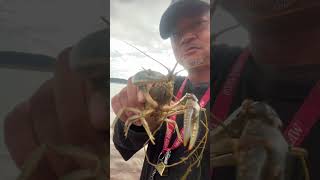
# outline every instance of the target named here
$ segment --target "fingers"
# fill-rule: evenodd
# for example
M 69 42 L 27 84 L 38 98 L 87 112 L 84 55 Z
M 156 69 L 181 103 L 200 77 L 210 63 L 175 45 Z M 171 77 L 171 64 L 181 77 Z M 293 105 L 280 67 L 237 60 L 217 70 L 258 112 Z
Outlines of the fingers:
M 127 91 L 128 103 L 127 105 L 131 107 L 138 107 L 138 108 L 142 106 L 142 105 L 138 100 L 138 91 L 139 93 L 137 86 L 135 86 L 132 82 L 131 78 L 129 78 L 127 86 Z
M 137 96 L 137 101 L 141 104 L 145 103 L 145 101 L 146 101 L 142 91 L 138 91 Z
M 120 94 L 118 94 L 114 96 L 111 101 L 111 105 L 113 110 L 115 114 L 118 114 L 120 110 L 122 107 L 120 100 Z M 120 120 L 122 120 L 123 121 L 127 119 L 127 117 L 123 114 L 120 118 L 119 116 Z
M 127 87 L 124 87 L 119 93 L 119 99 L 121 107 L 121 108 L 129 106 L 128 105 L 128 98 L 127 91 Z
M 121 108 L 127 107 L 133 107 L 141 109 L 144 105 L 144 98 L 138 97 L 139 95 L 138 87 L 133 84 L 131 78 L 129 78 L 127 86 L 122 89 L 119 93 L 112 98 L 111 103 L 113 110 L 117 115 Z M 125 122 L 130 116 L 134 115 L 134 113 L 129 111 L 124 113 L 120 116 L 120 119 Z M 139 120 L 133 124 L 140 126 L 141 125 L 142 125 Z

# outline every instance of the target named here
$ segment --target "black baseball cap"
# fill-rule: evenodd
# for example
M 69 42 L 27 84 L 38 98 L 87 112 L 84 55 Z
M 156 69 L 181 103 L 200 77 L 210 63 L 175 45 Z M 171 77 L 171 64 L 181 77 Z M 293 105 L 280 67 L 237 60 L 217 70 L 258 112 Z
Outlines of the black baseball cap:
M 210 8 L 210 0 L 172 0 L 169 6 L 164 13 L 161 18 L 159 27 L 160 35 L 163 39 L 166 39 L 170 37 L 174 26 L 178 18 L 183 14 L 189 13 L 196 9 L 201 8 Z

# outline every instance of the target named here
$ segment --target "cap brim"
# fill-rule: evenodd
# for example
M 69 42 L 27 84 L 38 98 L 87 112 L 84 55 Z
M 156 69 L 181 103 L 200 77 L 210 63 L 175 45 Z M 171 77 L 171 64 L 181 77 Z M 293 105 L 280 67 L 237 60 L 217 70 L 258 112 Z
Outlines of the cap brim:
M 175 24 L 179 16 L 180 15 L 184 13 L 189 12 L 191 12 L 187 10 L 192 10 L 192 9 L 204 6 L 208 7 L 211 6 L 207 3 L 202 1 L 181 1 L 183 2 L 178 2 L 173 4 L 169 6 L 162 16 L 160 21 L 159 32 L 160 30 L 160 35 L 162 39 L 166 39 L 170 37 Z

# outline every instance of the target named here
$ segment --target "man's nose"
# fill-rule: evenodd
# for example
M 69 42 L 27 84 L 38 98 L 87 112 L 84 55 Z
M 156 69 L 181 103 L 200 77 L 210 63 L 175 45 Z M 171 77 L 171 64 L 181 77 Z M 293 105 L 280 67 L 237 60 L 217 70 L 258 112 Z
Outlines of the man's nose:
M 182 44 L 188 43 L 194 40 L 195 38 L 196 40 L 196 37 L 195 33 L 194 33 L 190 31 L 189 32 L 185 32 L 182 36 L 181 38 L 180 45 L 184 45 Z

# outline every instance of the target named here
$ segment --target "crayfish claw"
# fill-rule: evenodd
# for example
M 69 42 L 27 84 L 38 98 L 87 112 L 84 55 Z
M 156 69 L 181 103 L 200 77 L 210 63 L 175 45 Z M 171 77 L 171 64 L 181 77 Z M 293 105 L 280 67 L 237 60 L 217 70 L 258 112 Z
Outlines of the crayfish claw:
M 192 133 L 190 139 L 188 150 L 191 151 L 189 150 L 193 149 L 194 146 L 196 142 L 198 135 L 199 130 L 199 126 L 200 122 L 199 124 L 200 119 L 198 115 L 197 117 L 192 120 Z
M 188 146 L 187 145 L 190 139 L 191 135 L 192 118 L 193 113 L 193 109 L 187 109 L 184 114 L 184 135 L 183 142 L 184 146 Z
M 198 136 L 199 130 L 199 126 L 200 116 L 199 118 L 201 108 L 199 104 L 196 102 L 198 101 L 196 97 L 194 95 L 190 94 L 186 94 L 187 98 L 188 98 L 185 105 L 186 108 L 184 114 L 184 146 L 187 146 L 189 142 L 188 150 L 190 151 L 194 146 L 196 142 Z

